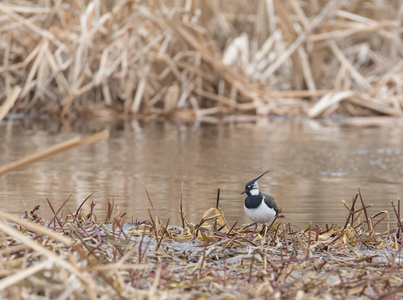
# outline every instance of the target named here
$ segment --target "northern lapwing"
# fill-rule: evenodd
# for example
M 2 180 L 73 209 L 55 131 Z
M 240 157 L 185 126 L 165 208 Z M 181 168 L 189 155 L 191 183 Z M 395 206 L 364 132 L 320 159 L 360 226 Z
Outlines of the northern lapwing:
M 258 177 L 246 183 L 245 189 L 241 194 L 247 193 L 244 203 L 244 210 L 247 216 L 255 223 L 260 223 L 265 224 L 273 221 L 279 213 L 279 209 L 273 197 L 269 196 L 271 195 L 261 193 L 258 186 L 258 180 L 264 175 L 274 170 L 268 170 Z

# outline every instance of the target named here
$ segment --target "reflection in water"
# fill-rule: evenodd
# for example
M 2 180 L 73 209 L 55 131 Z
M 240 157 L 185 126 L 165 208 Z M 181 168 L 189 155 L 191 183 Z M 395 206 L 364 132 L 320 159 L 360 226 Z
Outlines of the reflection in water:
M 359 185 L 367 204 L 374 203 L 373 213 L 386 209 L 391 211 L 390 200 L 395 200 L 402 194 L 403 156 L 403 127 L 378 127 L 362 128 L 332 125 L 311 121 L 272 120 L 265 125 L 245 124 L 205 125 L 198 129 L 182 124 L 132 121 L 116 124 L 86 123 L 69 130 L 59 128 L 57 124 L 48 122 L 21 124 L 16 121 L 11 125 L 4 123 L 0 125 L 0 165 L 5 164 L 80 134 L 88 134 L 106 128 L 110 130 L 110 138 L 106 140 L 49 158 L 20 170 L 0 176 L 0 209 L 21 215 L 24 200 L 30 210 L 37 204 L 41 204 L 40 214 L 48 218 L 52 215 L 45 201 L 48 197 L 56 207 L 71 194 L 68 206 L 72 212 L 91 192 L 96 206 L 97 215 L 101 217 L 105 215 L 108 200 L 114 199 L 117 205 L 135 219 L 147 219 L 149 203 L 144 186 L 148 191 L 159 215 L 165 220 L 170 216 L 172 224 L 179 224 L 179 204 L 181 185 L 183 181 L 183 209 L 191 221 L 198 221 L 206 210 L 215 204 L 217 187 L 221 188 L 221 206 L 230 224 L 249 222 L 243 211 L 243 198 L 240 194 L 245 183 L 269 168 L 276 169 L 259 181 L 261 189 L 274 197 L 286 216 L 286 221 L 303 227 L 311 221 L 315 224 L 335 223 L 342 224 L 347 215 L 341 201 L 346 200 L 349 204 Z

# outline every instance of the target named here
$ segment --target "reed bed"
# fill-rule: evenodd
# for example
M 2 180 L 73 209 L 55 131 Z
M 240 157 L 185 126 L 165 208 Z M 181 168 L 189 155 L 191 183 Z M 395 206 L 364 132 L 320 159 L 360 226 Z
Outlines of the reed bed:
M 306 115 L 313 118 L 334 114 L 354 116 L 378 115 L 401 116 L 403 103 L 402 23 L 403 3 L 397 0 L 359 0 L 343 1 L 299 0 L 205 1 L 181 0 L 177 1 L 139 0 L 79 1 L 71 0 L 43 1 L 5 0 L 0 3 L 0 53 L 1 61 L 0 102 L 6 102 L 0 111 L 54 113 L 69 118 L 81 113 L 95 116 L 109 116 L 117 114 L 140 114 L 169 115 L 200 120 L 222 115 Z
M 5 299 L 47 298 L 54 299 L 193 299 L 197 298 L 210 299 L 345 299 L 395 299 L 403 296 L 402 250 L 403 230 L 400 212 L 400 200 L 392 202 L 393 214 L 398 220 L 395 226 L 391 223 L 389 214 L 386 210 L 372 215 L 370 205 L 366 205 L 359 190 L 349 205 L 343 202 L 348 211 L 345 226 L 332 225 L 321 228 L 309 224 L 304 230 L 276 219 L 266 230 L 246 225 L 227 224 L 223 212 L 219 207 L 219 195 L 215 207 L 208 210 L 197 224 L 190 223 L 180 205 L 181 225 L 171 226 L 168 219 L 163 222 L 150 208 L 150 219 L 142 222 L 128 218 L 126 213 L 109 203 L 105 219 L 101 220 L 94 214 L 94 201 L 85 213 L 83 208 L 89 197 L 75 210 L 71 211 L 68 206 L 68 199 L 57 209 L 48 203 L 55 216 L 47 222 L 38 215 L 38 207 L 26 212 L 24 218 L 19 218 L 0 211 L 0 298 Z M 377 227 L 379 223 L 387 224 L 387 231 L 379 234 Z

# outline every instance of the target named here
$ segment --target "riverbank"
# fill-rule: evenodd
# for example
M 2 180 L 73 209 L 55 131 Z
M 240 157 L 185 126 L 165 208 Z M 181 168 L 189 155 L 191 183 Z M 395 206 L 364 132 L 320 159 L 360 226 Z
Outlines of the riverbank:
M 0 56 L 4 58 L 0 70 L 3 79 L 0 83 L 0 102 L 5 103 L 0 111 L 0 117 L 8 112 L 50 114 L 72 119 L 79 115 L 108 116 L 125 114 L 160 115 L 171 115 L 192 120 L 217 116 L 281 115 L 288 116 L 302 115 L 317 118 L 329 115 L 356 116 L 380 115 L 401 116 L 403 103 L 401 35 L 402 23 L 399 3 L 395 1 L 329 1 L 325 6 L 319 1 L 248 1 L 203 1 L 199 3 L 188 1 L 163 2 L 151 1 L 93 1 L 81 4 L 76 1 L 49 2 L 39 1 L 4 1 L 0 4 L 1 30 Z
M 189 222 L 180 205 L 181 224 L 172 226 L 169 219 L 164 221 L 156 214 L 150 199 L 150 220 L 140 221 L 109 203 L 105 220 L 99 220 L 94 213 L 94 203 L 84 205 L 87 199 L 74 211 L 68 210 L 68 199 L 58 208 L 48 204 L 55 215 L 47 222 L 39 216 L 36 208 L 26 213 L 25 220 L 0 211 L 1 255 L 0 295 L 5 299 L 13 299 L 22 295 L 40 295 L 47 298 L 67 298 L 71 297 L 83 299 L 112 298 L 147 298 L 186 299 L 202 298 L 229 299 L 291 298 L 302 299 L 306 297 L 359 298 L 392 299 L 403 295 L 403 283 L 401 273 L 402 223 L 392 224 L 389 220 L 394 215 L 400 220 L 400 201 L 392 204 L 393 215 L 384 210 L 373 215 L 358 191 L 350 205 L 344 203 L 347 209 L 346 223 L 341 226 L 331 225 L 322 228 L 309 224 L 304 230 L 277 220 L 266 231 L 250 226 L 227 223 L 221 208 L 210 208 L 196 225 Z M 387 222 L 388 232 L 377 233 L 377 227 L 380 222 Z

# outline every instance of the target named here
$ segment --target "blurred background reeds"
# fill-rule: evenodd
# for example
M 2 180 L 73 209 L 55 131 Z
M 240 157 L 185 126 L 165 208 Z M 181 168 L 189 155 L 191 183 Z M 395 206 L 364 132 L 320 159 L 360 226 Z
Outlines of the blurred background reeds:
M 16 87 L 22 87 L 11 112 L 34 112 L 69 117 L 79 115 L 150 114 L 165 115 L 170 114 L 193 118 L 212 115 L 246 114 L 269 115 L 306 115 L 313 118 L 329 115 L 358 116 L 376 115 L 401 116 L 403 104 L 403 61 L 402 26 L 403 6 L 401 0 L 354 0 L 350 1 L 292 0 L 234 0 L 178 0 L 174 1 L 144 0 L 87 1 L 67 0 L 4 0 L 0 4 L 0 104 L 4 102 Z

